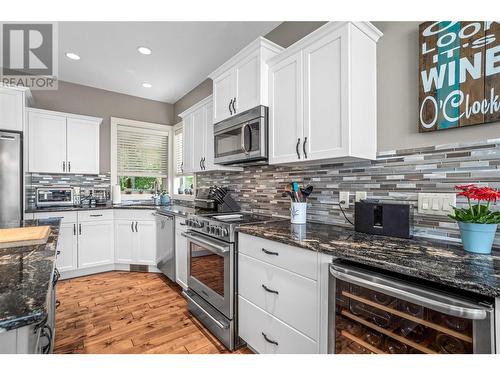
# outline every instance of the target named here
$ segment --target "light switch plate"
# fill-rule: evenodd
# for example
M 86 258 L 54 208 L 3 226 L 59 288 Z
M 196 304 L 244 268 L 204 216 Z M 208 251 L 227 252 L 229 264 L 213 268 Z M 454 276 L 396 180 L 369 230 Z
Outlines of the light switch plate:
M 418 193 L 418 213 L 422 214 L 441 215 L 445 216 L 453 212 L 452 207 L 456 205 L 456 195 L 453 193 Z
M 367 192 L 361 191 L 357 191 L 355 197 L 355 202 L 358 202 L 367 198 Z
M 344 201 L 345 202 L 340 204 L 342 208 L 347 209 L 345 208 L 349 208 L 349 192 L 341 191 L 340 190 L 339 197 L 339 202 L 340 202 Z

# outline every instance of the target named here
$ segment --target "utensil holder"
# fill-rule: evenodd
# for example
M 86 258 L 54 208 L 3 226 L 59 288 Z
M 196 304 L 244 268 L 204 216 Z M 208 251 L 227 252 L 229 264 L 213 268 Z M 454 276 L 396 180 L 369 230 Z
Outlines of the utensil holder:
M 307 204 L 306 202 L 292 202 L 290 211 L 291 217 L 291 223 L 294 224 L 306 224 Z

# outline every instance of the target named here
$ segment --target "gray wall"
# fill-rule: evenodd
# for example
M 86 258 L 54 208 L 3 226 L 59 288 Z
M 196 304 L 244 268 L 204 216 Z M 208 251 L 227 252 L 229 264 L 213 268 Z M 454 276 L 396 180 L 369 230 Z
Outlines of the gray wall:
M 103 118 L 100 130 L 100 170 L 102 174 L 110 171 L 110 117 L 117 117 L 169 125 L 173 124 L 174 112 L 173 105 L 165 103 L 90 87 L 67 82 L 59 81 L 59 90 L 47 91 L 32 91 L 34 98 L 34 107 L 39 108 L 71 113 L 94 116 Z
M 425 133 L 418 133 L 418 28 L 419 22 L 372 22 L 385 34 L 378 42 L 377 51 L 377 74 L 378 150 L 382 151 L 421 147 L 451 143 L 462 143 L 500 137 L 500 122 L 455 129 Z M 323 22 L 284 22 L 269 33 L 265 37 L 285 47 L 290 45 L 323 24 Z M 212 93 L 211 80 L 207 79 L 178 101 L 174 106 L 175 116 L 193 104 Z

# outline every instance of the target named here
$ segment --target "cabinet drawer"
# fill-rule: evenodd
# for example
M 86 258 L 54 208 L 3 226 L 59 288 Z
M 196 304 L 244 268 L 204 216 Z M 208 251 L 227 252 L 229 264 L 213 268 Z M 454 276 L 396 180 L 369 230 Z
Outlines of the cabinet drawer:
M 318 352 L 317 343 L 274 317 L 240 296 L 239 299 L 239 336 L 244 340 L 254 349 L 259 353 L 264 354 L 313 354 Z M 276 344 L 269 342 L 273 340 Z
M 238 251 L 249 256 L 309 278 L 315 280 L 317 279 L 317 253 L 312 251 L 307 250 L 294 247 L 280 243 L 240 233 L 239 236 L 239 244 Z
M 78 214 L 78 218 L 79 222 L 84 222 L 102 220 L 113 220 L 113 210 L 109 209 L 105 210 L 99 210 L 79 211 Z
M 75 211 L 58 211 L 54 212 L 40 212 L 34 213 L 34 218 L 37 219 L 57 218 L 61 218 L 61 223 L 76 223 L 77 219 L 77 212 Z
M 121 219 L 137 221 L 155 221 L 156 210 L 132 209 L 114 209 L 114 219 Z
M 249 257 L 243 254 L 239 254 L 239 266 L 238 270 L 239 284 L 239 295 L 313 339 L 316 340 L 318 335 L 317 329 L 318 313 L 317 283 L 312 280 Z
M 183 232 L 187 231 L 187 227 L 185 224 L 186 218 L 176 216 L 175 219 L 175 230 L 178 231 Z

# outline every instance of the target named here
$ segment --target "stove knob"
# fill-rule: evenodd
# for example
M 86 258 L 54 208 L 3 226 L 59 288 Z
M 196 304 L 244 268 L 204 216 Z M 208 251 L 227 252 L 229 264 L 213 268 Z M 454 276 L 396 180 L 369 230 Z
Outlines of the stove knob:
M 193 220 L 189 219 L 185 221 L 186 225 L 191 227 L 192 225 L 192 221 Z
M 215 227 L 211 225 L 209 228 L 210 228 L 210 233 L 213 234 L 215 233 Z
M 229 236 L 229 232 L 227 228 L 223 228 L 221 234 L 222 232 L 222 236 L 226 237 Z
M 221 236 L 221 229 L 220 227 L 216 227 L 215 229 L 215 233 L 217 236 Z
M 204 227 L 204 223 L 202 222 L 198 222 L 197 225 L 198 223 L 198 228 L 203 228 Z

